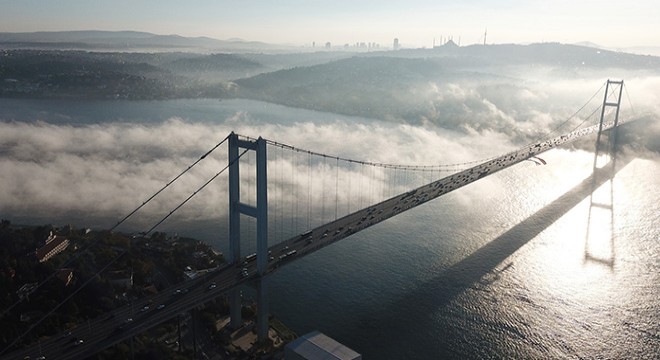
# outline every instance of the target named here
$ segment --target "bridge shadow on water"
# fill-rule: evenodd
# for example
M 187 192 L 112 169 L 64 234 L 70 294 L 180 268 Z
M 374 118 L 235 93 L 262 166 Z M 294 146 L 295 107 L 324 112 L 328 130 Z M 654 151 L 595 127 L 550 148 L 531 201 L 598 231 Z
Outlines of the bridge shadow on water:
M 614 177 L 617 172 L 625 167 L 633 159 L 620 159 L 618 164 L 611 162 L 558 198 L 462 260 L 421 285 L 401 298 L 383 307 L 377 307 L 365 313 L 350 326 L 357 326 L 361 337 L 359 343 L 352 344 L 356 349 L 365 348 L 376 353 L 366 355 L 372 358 L 391 358 L 392 354 L 401 354 L 403 348 L 405 353 L 396 358 L 431 358 L 462 357 L 466 354 L 472 354 L 476 357 L 490 357 L 494 354 L 473 353 L 477 349 L 464 349 L 473 341 L 479 341 L 479 335 L 471 334 L 462 334 L 448 326 L 438 326 L 434 314 L 439 309 L 448 305 L 459 295 L 479 282 L 496 281 L 497 274 L 493 278 L 483 279 L 487 275 L 492 274 L 494 269 L 511 255 L 538 235 L 591 194 L 592 190 Z M 466 352 L 460 356 L 461 349 Z

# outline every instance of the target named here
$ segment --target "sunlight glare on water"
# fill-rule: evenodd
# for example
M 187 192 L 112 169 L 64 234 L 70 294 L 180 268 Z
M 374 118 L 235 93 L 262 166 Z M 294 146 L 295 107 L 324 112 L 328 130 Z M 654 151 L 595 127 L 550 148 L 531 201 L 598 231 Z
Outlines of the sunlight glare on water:
M 648 175 L 659 169 L 657 161 L 638 159 L 623 164 L 614 179 L 614 228 L 608 216 L 592 216 L 592 236 L 588 243 L 586 236 L 589 212 L 593 155 L 582 151 L 555 150 L 543 155 L 549 164 L 545 167 L 521 164 L 480 185 L 476 183 L 325 249 L 313 259 L 300 261 L 295 272 L 284 270 L 274 278 L 276 287 L 285 282 L 289 291 L 295 291 L 292 276 L 299 271 L 311 271 L 309 281 L 296 295 L 297 309 L 318 306 L 318 312 L 306 312 L 304 318 L 284 310 L 294 328 L 306 330 L 316 328 L 327 331 L 368 358 L 394 359 L 481 358 L 653 358 L 660 350 L 658 328 L 660 269 L 657 228 L 649 221 L 658 220 L 658 179 Z M 323 283 L 314 283 L 315 262 L 333 257 L 332 270 L 323 271 Z M 275 295 L 275 311 L 282 311 L 288 302 Z M 327 293 L 329 298 L 305 298 L 313 293 Z M 340 286 L 345 281 L 351 282 L 354 287 Z
M 514 255 L 512 262 L 516 279 L 521 289 L 525 289 L 525 302 L 514 298 L 510 306 L 518 312 L 526 312 L 524 328 L 537 335 L 530 338 L 539 345 L 527 348 L 533 351 L 544 349 L 549 352 L 545 355 L 567 357 L 628 357 L 634 353 L 646 358 L 658 350 L 657 327 L 654 336 L 649 336 L 643 330 L 634 328 L 633 324 L 658 321 L 657 313 L 647 319 L 637 313 L 639 305 L 658 307 L 657 303 L 653 305 L 659 289 L 657 273 L 658 259 L 634 253 L 640 242 L 649 242 L 649 238 L 639 234 L 632 237 L 623 235 L 624 228 L 636 227 L 641 230 L 646 222 L 644 213 L 652 211 L 644 188 L 657 181 L 629 175 L 640 169 L 641 161 L 634 161 L 619 172 L 613 182 L 615 200 L 613 208 L 615 223 L 612 229 L 609 210 L 601 208 L 592 213 L 590 238 L 586 238 L 589 208 L 589 198 L 582 201 L 553 224 L 526 247 Z M 640 213 L 638 218 L 621 219 L 621 214 Z M 634 344 L 641 334 L 644 344 Z M 658 250 L 654 243 L 656 257 Z

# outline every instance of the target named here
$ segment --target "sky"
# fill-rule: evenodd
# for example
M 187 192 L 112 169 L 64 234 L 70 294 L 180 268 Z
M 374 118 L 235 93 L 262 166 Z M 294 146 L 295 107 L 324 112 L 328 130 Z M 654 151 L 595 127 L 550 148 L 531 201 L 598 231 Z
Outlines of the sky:
M 446 0 L 409 0 L 403 1 L 381 0 L 348 1 L 284 0 L 275 1 L 215 0 L 178 1 L 168 0 L 115 0 L 111 1 L 67 0 L 54 1 L 32 0 L 0 0 L 0 32 L 62 31 L 67 30 L 129 30 L 188 36 L 206 36 L 219 39 L 237 38 L 270 43 L 309 46 L 314 42 L 318 45 L 330 42 L 334 45 L 354 44 L 358 42 L 369 42 L 391 47 L 393 39 L 398 38 L 403 47 L 430 47 L 449 37 L 463 45 L 483 43 L 485 30 L 487 43 L 523 43 L 546 42 L 574 43 L 588 41 L 607 47 L 660 47 L 660 33 L 657 29 L 657 14 L 660 14 L 660 0 L 638 0 L 626 2 L 607 0 L 497 0 L 450 1 Z

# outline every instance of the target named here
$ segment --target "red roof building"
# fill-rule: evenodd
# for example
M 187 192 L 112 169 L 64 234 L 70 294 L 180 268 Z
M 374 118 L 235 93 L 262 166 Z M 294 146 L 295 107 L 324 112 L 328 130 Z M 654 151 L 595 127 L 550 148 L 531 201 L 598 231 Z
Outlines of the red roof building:
M 46 244 L 42 247 L 36 250 L 35 253 L 38 261 L 42 262 L 46 261 L 55 255 L 65 250 L 68 246 L 70 242 L 65 236 L 55 235 L 51 232 L 50 236 L 46 240 Z

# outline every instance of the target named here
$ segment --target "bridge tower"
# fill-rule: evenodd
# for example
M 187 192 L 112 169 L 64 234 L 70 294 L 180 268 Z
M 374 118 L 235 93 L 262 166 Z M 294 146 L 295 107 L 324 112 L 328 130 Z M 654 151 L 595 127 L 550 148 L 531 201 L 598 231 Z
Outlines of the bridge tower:
M 612 157 L 613 152 L 616 144 L 616 132 L 618 123 L 620 104 L 623 88 L 623 80 L 619 81 L 608 80 L 607 81 L 603 103 L 601 109 L 599 129 L 597 136 L 594 163 L 594 169 L 603 165 L 599 160 L 599 156 L 602 152 L 606 152 L 608 157 Z M 608 108 L 614 108 L 613 117 L 613 126 L 607 135 L 605 140 L 603 135 L 604 135 L 602 130 L 606 121 L 606 112 Z
M 585 247 L 585 260 L 600 262 L 611 267 L 614 263 L 614 212 L 613 201 L 614 193 L 613 178 L 616 171 L 616 149 L 618 122 L 621 99 L 624 84 L 623 81 L 613 81 L 608 79 L 601 111 L 599 129 L 596 140 L 593 167 L 593 180 L 590 198 Z M 598 193 L 597 184 L 600 176 L 608 176 L 610 180 L 605 183 L 610 189 L 603 189 L 605 193 Z M 604 222 L 609 222 L 609 234 L 604 234 L 602 226 Z M 601 239 L 595 239 L 594 233 L 596 228 L 601 230 Z M 612 128 L 607 131 L 602 130 L 605 124 L 613 122 Z M 609 236 L 610 240 L 609 245 L 605 246 L 603 235 Z M 594 250 L 598 247 L 602 248 L 597 254 Z M 593 246 L 598 243 L 601 246 Z
M 241 261 L 240 242 L 241 237 L 240 217 L 241 213 L 256 219 L 257 254 L 257 273 L 260 278 L 257 287 L 257 333 L 259 341 L 266 340 L 268 329 L 267 279 L 263 276 L 267 268 L 268 258 L 268 233 L 267 162 L 266 141 L 260 137 L 255 141 L 239 139 L 238 135 L 232 132 L 229 136 L 228 148 L 229 166 L 229 234 L 230 247 L 228 259 L 229 263 L 239 266 Z M 251 205 L 240 202 L 239 148 L 256 151 L 256 205 Z M 242 325 L 241 310 L 241 300 L 240 291 L 236 288 L 230 292 L 230 326 L 235 329 Z

